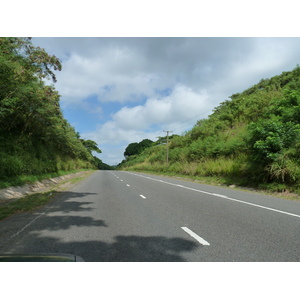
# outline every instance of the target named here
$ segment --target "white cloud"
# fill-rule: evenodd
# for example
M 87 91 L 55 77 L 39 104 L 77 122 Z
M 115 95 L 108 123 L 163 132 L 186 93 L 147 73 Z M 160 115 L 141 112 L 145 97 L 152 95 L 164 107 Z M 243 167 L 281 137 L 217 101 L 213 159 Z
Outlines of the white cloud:
M 120 161 L 127 143 L 138 142 L 145 138 L 154 139 L 161 134 L 163 129 L 172 130 L 180 127 L 180 131 L 186 128 L 180 123 L 212 109 L 233 94 L 241 92 L 259 81 L 292 69 L 299 63 L 300 38 L 77 38 L 54 38 L 44 39 L 35 39 L 48 53 L 56 55 L 62 59 L 63 70 L 57 74 L 58 81 L 56 88 L 62 96 L 61 100 L 64 107 L 80 105 L 80 107 L 89 106 L 88 97 L 97 96 L 99 107 L 94 103 L 91 113 L 106 114 L 104 106 L 112 102 L 123 103 L 123 107 L 112 113 L 110 119 L 87 132 L 81 132 L 82 136 L 96 141 L 107 150 L 101 154 L 104 162 L 113 163 L 109 156 L 114 151 L 120 155 Z M 163 90 L 169 90 L 170 94 L 164 94 Z M 121 150 L 116 150 L 118 144 Z
M 146 101 L 144 105 L 139 105 L 132 107 L 124 107 L 114 114 L 111 120 L 103 124 L 99 124 L 95 131 L 83 134 L 83 138 L 95 140 L 103 151 L 111 147 L 115 150 L 113 155 L 110 149 L 105 156 L 105 161 L 114 164 L 117 157 L 122 158 L 125 149 L 131 142 L 139 142 L 146 138 L 150 139 L 154 141 L 160 136 L 164 135 L 163 129 L 174 130 L 173 134 L 180 134 L 184 128 L 192 126 L 191 123 L 183 124 L 181 122 L 194 117 L 210 110 L 211 109 L 206 90 L 201 93 L 197 93 L 190 88 L 181 85 L 176 87 L 169 96 L 157 98 L 151 98 Z M 195 118 L 193 124 L 198 120 Z
M 161 98 L 149 98 L 144 105 L 136 106 L 132 108 L 124 107 L 115 114 L 113 118 L 120 127 L 121 128 L 135 130 L 143 130 L 148 128 L 153 125 L 158 125 L 162 126 L 167 124 L 180 122 L 210 109 L 208 101 L 208 96 L 204 90 L 202 93 L 197 93 L 188 87 L 180 85 L 174 88 L 173 92 L 169 96 Z
M 221 81 L 232 78 L 231 84 L 237 89 L 234 93 L 244 88 L 249 80 L 258 80 L 272 72 L 277 72 L 285 65 L 295 66 L 295 60 L 298 56 L 299 50 L 299 39 L 277 38 L 125 38 L 50 38 L 48 42 L 40 38 L 36 41 L 50 47 L 48 53 L 55 54 L 63 59 L 63 70 L 57 74 L 58 79 L 57 88 L 62 96 L 62 101 L 64 105 L 79 103 L 91 95 L 97 95 L 100 101 L 141 102 L 146 98 L 156 97 L 158 91 L 174 87 L 178 83 L 196 90 L 207 89 Z
M 71 55 L 69 59 L 63 63 L 63 72 L 57 75 L 58 79 L 57 87 L 63 97 L 62 98 L 64 105 L 78 103 L 92 95 L 97 95 L 100 101 L 116 101 L 120 102 L 131 101 L 138 101 L 143 97 L 149 96 L 153 95 L 156 87 L 161 85 L 154 83 L 159 81 L 159 77 L 155 74 L 150 73 L 140 67 L 135 53 L 129 51 L 125 52 L 118 49 L 111 49 L 110 51 L 106 51 L 90 57 L 82 56 L 75 54 Z
M 143 130 L 139 130 L 138 128 L 130 130 L 123 129 L 116 121 L 109 121 L 102 125 L 98 125 L 98 127 L 95 131 L 91 132 L 85 133 L 81 136 L 85 139 L 90 139 L 97 142 L 98 146 L 102 151 L 102 154 L 96 155 L 106 163 L 112 165 L 119 163 L 124 159 L 123 153 L 128 145 L 133 142 L 139 142 L 147 138 L 154 141 L 157 140 L 157 137 L 162 135 L 161 129 L 159 130 L 148 132 L 144 132 Z

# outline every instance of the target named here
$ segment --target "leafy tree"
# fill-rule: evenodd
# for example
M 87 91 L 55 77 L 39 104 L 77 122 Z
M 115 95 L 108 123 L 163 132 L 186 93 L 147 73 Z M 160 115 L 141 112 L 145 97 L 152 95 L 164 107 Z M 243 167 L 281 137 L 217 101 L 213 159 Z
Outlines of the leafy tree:
M 138 143 L 137 142 L 129 144 L 125 150 L 124 154 L 125 158 L 130 157 L 128 156 L 136 155 L 140 153 L 147 148 L 151 147 L 153 145 L 153 141 L 152 141 L 148 139 L 145 139 Z
M 1 59 L 1 64 L 5 67 L 4 71 L 13 71 L 15 80 L 21 80 L 25 81 L 33 75 L 37 76 L 41 80 L 46 78 L 50 78 L 56 83 L 56 77 L 52 69 L 60 71 L 62 66 L 58 58 L 54 55 L 50 55 L 43 49 L 39 47 L 35 47 L 31 42 L 31 38 L 27 38 L 9 37 L 8 38 L 2 37 L 0 40 L 0 49 L 4 59 Z
M 93 159 L 94 157 L 94 165 L 100 170 L 112 170 L 115 168 L 102 162 L 102 160 L 97 157 L 94 156 Z
M 54 172 L 61 169 L 76 169 L 84 166 L 91 167 L 93 162 L 91 151 L 102 151 L 91 141 L 83 144 L 75 130 L 63 116 L 59 103 L 60 96 L 53 86 L 46 86 L 44 79 L 51 79 L 54 83 L 56 79 L 55 72 L 61 70 L 61 65 L 59 59 L 49 54 L 43 49 L 32 45 L 30 38 L 0 38 L 0 166 L 0 178 L 25 174 L 41 174 L 47 172 Z
M 95 141 L 89 140 L 82 140 L 83 145 L 84 145 L 89 152 L 92 153 L 92 151 L 94 151 L 98 153 L 102 153 L 102 151 L 97 147 L 97 143 Z
M 153 145 L 153 141 L 152 141 L 148 139 L 146 139 L 142 140 L 139 144 L 138 142 L 139 153 L 143 151 L 145 149 Z
M 129 144 L 125 150 L 124 155 L 126 157 L 127 157 L 138 154 L 138 143 L 136 142 Z

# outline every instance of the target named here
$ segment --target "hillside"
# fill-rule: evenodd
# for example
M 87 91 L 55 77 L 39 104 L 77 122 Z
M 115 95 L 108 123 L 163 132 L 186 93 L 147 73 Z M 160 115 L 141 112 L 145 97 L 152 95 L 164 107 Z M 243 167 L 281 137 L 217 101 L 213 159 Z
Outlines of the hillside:
M 29 180 L 42 177 L 46 174 L 56 174 L 61 171 L 66 171 L 98 167 L 102 160 L 93 158 L 92 151 L 101 152 L 94 141 L 80 139 L 79 135 L 63 116 L 59 103 L 60 96 L 53 86 L 46 85 L 44 78 L 56 82 L 54 71 L 61 71 L 61 63 L 55 56 L 47 54 L 44 49 L 32 45 L 30 38 L 0 38 L 0 171 L 0 188 L 15 184 L 21 184 Z
M 262 79 L 259 83 L 240 93 L 234 94 L 214 109 L 212 114 L 206 119 L 199 120 L 192 129 L 181 136 L 175 136 L 169 140 L 169 164 L 166 163 L 166 145 L 160 145 L 154 144 L 139 154 L 127 157 L 118 167 L 124 170 L 134 170 L 158 172 L 186 175 L 196 177 L 211 177 L 225 184 L 237 184 L 247 186 L 255 186 L 272 188 L 279 191 L 289 190 L 298 191 L 300 175 L 300 127 L 299 123 L 300 117 L 300 67 L 298 66 L 293 70 L 268 79 Z

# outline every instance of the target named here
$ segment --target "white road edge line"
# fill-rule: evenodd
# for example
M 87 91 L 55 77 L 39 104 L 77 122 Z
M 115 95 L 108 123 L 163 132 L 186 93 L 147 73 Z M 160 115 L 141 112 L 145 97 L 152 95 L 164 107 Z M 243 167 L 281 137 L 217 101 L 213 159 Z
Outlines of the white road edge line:
M 46 213 L 42 213 L 39 215 L 26 225 L 17 232 L 11 236 L 10 235 L 10 239 L 11 239 L 18 235 L 23 231 L 29 226 L 33 223 L 44 214 Z
M 186 227 L 181 227 L 182 229 L 195 239 L 201 244 L 205 246 L 211 245 L 209 243 L 195 233 L 193 231 Z
M 147 198 L 143 195 L 140 195 L 141 198 L 145 199 Z
M 252 206 L 257 207 L 268 210 L 291 216 L 300 218 L 300 215 L 295 214 L 280 210 L 256 204 L 249 202 L 243 201 L 238 199 L 227 197 L 227 196 L 214 193 L 207 192 L 205 191 L 187 187 L 186 186 L 182 186 L 161 180 L 156 179 L 154 178 L 150 178 L 151 180 L 164 183 L 167 184 L 190 190 L 197 192 L 206 194 L 221 198 L 228 200 L 237 202 Z M 129 172 L 128 173 L 138 176 L 142 177 L 147 178 L 147 177 L 140 174 L 136 174 Z

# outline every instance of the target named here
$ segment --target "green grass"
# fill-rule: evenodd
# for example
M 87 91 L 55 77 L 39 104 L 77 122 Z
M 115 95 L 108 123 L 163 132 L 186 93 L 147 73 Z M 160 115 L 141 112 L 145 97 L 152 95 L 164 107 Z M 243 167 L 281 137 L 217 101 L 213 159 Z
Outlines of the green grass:
M 97 170 L 89 170 L 91 171 L 86 174 L 82 175 L 78 177 L 73 178 L 69 180 L 68 180 L 71 184 L 75 184 L 80 181 L 91 175 L 92 173 L 96 171 Z
M 14 214 L 19 213 L 30 211 L 31 211 L 40 207 L 48 203 L 52 198 L 55 194 L 55 191 L 48 191 L 50 192 L 42 193 L 38 193 L 26 196 L 19 199 L 3 205 L 0 205 L 0 220 L 4 219 Z
M 163 163 L 153 162 L 155 163 L 144 162 L 121 168 L 123 170 L 142 172 L 166 176 L 179 177 L 183 179 L 196 181 L 207 184 L 228 186 L 233 185 L 246 188 L 252 188 L 261 192 L 279 195 L 282 194 L 284 198 L 289 198 L 289 194 L 294 193 L 292 196 L 293 199 L 299 199 L 300 191 L 299 185 L 293 184 L 285 184 L 277 182 L 268 182 L 250 179 L 248 177 L 249 167 L 247 164 L 243 154 L 241 154 L 237 157 L 226 157 L 228 158 L 221 157 L 214 159 L 205 159 L 200 162 L 190 162 L 186 161 L 170 163 L 168 167 Z
M 88 169 L 82 169 L 78 170 L 74 170 L 64 171 L 62 170 L 54 173 L 50 173 L 38 175 L 22 175 L 5 179 L 5 180 L 0 181 L 0 189 L 7 188 L 11 186 L 21 186 L 27 183 L 33 183 L 40 180 L 52 178 L 61 176 L 78 172 L 83 171 L 90 170 Z
M 92 174 L 96 170 L 90 170 L 90 172 L 74 178 L 64 181 L 57 185 L 50 191 L 42 193 L 38 193 L 32 194 L 10 202 L 2 204 L 0 202 L 0 220 L 4 219 L 14 214 L 19 213 L 30 211 L 41 207 L 50 202 L 52 198 L 56 195 L 57 188 L 60 188 L 60 185 L 66 182 L 70 182 L 70 184 L 75 184 L 80 181 Z M 63 175 L 69 174 L 72 172 L 59 172 L 60 176 Z M 79 172 L 77 170 L 72 173 Z M 85 169 L 80 171 L 86 171 Z M 51 177 L 46 177 L 49 178 Z

